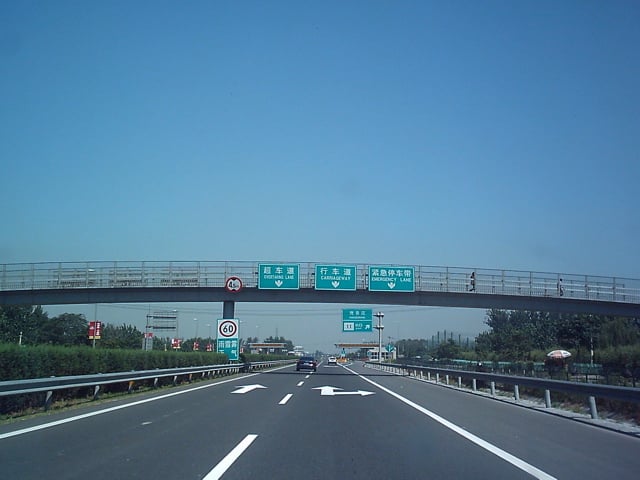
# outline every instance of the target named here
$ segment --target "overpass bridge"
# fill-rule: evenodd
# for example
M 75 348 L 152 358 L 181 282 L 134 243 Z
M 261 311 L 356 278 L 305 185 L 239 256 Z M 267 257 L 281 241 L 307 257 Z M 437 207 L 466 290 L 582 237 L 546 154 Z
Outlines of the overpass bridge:
M 598 314 L 640 317 L 640 279 L 576 274 L 437 266 L 346 264 L 329 265 L 317 263 L 202 261 L 102 261 L 98 262 L 61 262 L 0 264 L 0 305 L 21 304 L 41 305 L 115 303 L 223 302 L 223 318 L 234 318 L 234 302 L 272 302 L 400 305 L 506 309 Z

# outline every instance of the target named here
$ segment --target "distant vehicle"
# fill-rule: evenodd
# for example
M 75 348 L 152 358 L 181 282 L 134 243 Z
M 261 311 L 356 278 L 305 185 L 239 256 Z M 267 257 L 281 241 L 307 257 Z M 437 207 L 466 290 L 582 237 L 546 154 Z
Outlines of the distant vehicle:
M 335 356 L 332 356 L 328 357 L 328 365 L 337 365 L 337 358 Z
M 308 356 L 302 356 L 297 362 L 296 367 L 296 371 L 305 370 L 312 370 L 315 372 L 317 369 L 317 363 L 314 357 Z

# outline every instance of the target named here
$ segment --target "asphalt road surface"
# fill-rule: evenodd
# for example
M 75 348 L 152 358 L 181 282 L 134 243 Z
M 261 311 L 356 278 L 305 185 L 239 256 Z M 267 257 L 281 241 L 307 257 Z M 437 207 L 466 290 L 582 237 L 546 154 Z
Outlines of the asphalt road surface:
M 322 362 L 316 372 L 296 372 L 293 366 L 260 373 L 215 380 L 35 417 L 0 426 L 0 465 L 2 478 L 25 479 L 208 479 L 467 479 L 517 479 L 522 478 L 600 480 L 604 478 L 637 479 L 640 471 L 640 442 L 639 438 L 495 400 L 367 368 L 361 363 L 344 366 L 329 366 Z

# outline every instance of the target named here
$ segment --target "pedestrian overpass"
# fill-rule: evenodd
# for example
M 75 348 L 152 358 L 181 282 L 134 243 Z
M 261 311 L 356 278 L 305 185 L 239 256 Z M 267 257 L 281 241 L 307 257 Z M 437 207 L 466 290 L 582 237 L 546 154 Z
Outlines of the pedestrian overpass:
M 234 262 L 220 261 L 125 261 L 103 261 L 99 262 L 61 262 L 0 264 L 0 305 L 22 304 L 39 305 L 117 303 L 223 302 L 222 318 L 234 318 L 234 302 L 325 303 L 371 305 L 406 305 L 547 311 L 640 317 L 640 279 L 576 274 L 434 266 L 348 264 Z

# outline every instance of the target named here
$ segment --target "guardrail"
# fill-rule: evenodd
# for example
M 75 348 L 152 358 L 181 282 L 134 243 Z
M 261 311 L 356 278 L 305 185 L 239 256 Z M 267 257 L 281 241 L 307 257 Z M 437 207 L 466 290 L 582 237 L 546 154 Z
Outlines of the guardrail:
M 378 367 L 386 371 L 414 377 L 423 380 L 441 383 L 441 376 L 444 376 L 445 383 L 449 385 L 450 377 L 457 378 L 458 388 L 462 388 L 462 379 L 471 380 L 473 392 L 477 391 L 477 381 L 489 382 L 491 395 L 495 396 L 496 384 L 509 385 L 513 386 L 514 400 L 520 402 L 519 387 L 521 386 L 544 390 L 545 408 L 551 408 L 551 391 L 579 394 L 587 397 L 591 418 L 598 419 L 596 403 L 596 398 L 604 398 L 627 402 L 640 403 L 640 388 L 614 386 L 555 380 L 550 380 L 527 377 L 503 375 L 488 373 L 429 367 L 392 364 L 386 363 L 366 362 L 368 366 Z
M 135 382 L 154 379 L 153 387 L 157 387 L 160 378 L 173 377 L 174 385 L 178 383 L 179 377 L 188 376 L 191 382 L 193 375 L 199 375 L 203 378 L 210 378 L 248 372 L 293 362 L 289 360 L 279 360 L 277 361 L 267 361 L 204 366 L 194 367 L 150 370 L 74 376 L 67 376 L 20 380 L 4 381 L 0 382 L 0 397 L 33 393 L 46 392 L 44 404 L 45 411 L 49 409 L 54 391 L 75 388 L 94 388 L 93 399 L 97 399 L 103 385 L 128 382 L 128 391 L 132 392 Z
M 241 262 L 177 261 L 165 262 L 105 261 L 101 262 L 57 262 L 6 264 L 0 265 L 0 291 L 82 289 L 189 287 L 224 287 L 227 277 L 240 276 L 245 287 L 257 288 L 260 262 Z M 414 268 L 414 286 L 416 292 L 475 293 L 481 294 L 560 298 L 631 303 L 640 303 L 640 279 L 636 279 L 577 274 L 436 266 L 409 266 Z M 299 265 L 299 285 L 301 289 L 315 288 L 315 263 L 288 262 Z M 356 290 L 365 290 L 369 289 L 368 264 L 352 264 L 355 268 Z M 387 265 L 389 271 L 407 266 Z

